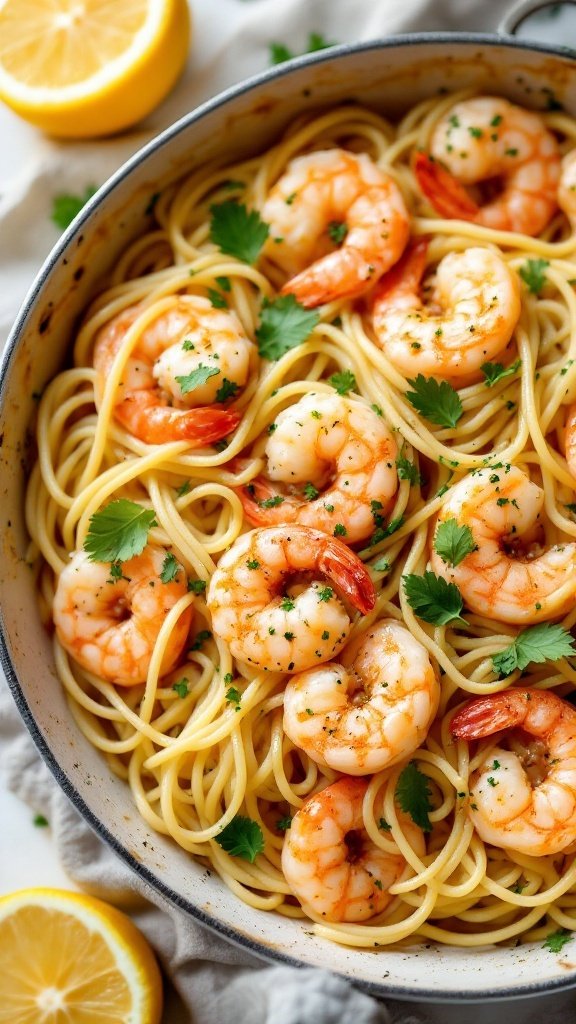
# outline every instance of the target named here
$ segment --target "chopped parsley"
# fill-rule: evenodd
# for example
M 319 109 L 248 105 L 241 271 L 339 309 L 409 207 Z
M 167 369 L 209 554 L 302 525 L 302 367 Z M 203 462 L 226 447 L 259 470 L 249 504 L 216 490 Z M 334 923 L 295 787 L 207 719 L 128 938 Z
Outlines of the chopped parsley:
M 217 403 L 222 403 L 235 396 L 239 389 L 239 384 L 230 381 L 226 378 L 224 378 L 221 386 L 217 389 L 215 398 Z
M 506 377 L 514 375 L 521 367 L 521 360 L 517 359 L 514 363 L 507 367 L 500 363 L 495 363 L 487 362 L 482 364 L 480 368 L 485 377 L 484 386 L 491 387 L 502 379 Z
M 425 571 L 422 576 L 415 574 L 408 574 L 403 577 L 404 590 L 407 601 L 417 616 L 426 622 L 437 625 L 443 625 L 454 622 L 465 625 L 466 621 L 461 616 L 463 601 L 460 591 L 454 583 L 449 583 L 431 571 Z
M 434 541 L 434 548 L 436 552 L 445 563 L 453 567 L 459 565 L 469 554 L 478 549 L 478 545 L 476 544 L 470 527 L 466 525 L 459 525 L 456 519 L 452 518 L 440 523 L 438 527 Z
M 91 561 L 114 562 L 125 561 L 141 553 L 146 545 L 150 528 L 157 525 L 154 511 L 146 509 L 142 506 L 127 499 L 117 499 L 90 517 L 88 532 L 83 545 Z
M 261 827 L 256 821 L 244 816 L 236 815 L 224 829 L 215 838 L 216 842 L 228 853 L 232 856 L 237 856 L 254 864 L 256 856 L 264 850 L 264 839 Z
M 199 579 L 193 580 L 189 579 L 187 584 L 187 588 L 188 592 L 191 592 L 196 594 L 200 594 L 205 592 L 207 584 L 205 580 Z
M 172 684 L 172 688 L 177 694 L 182 700 L 187 696 L 189 692 L 188 679 L 184 677 L 180 680 Z
M 176 494 L 179 496 L 183 496 L 190 492 L 191 488 L 191 483 L 189 479 L 181 485 L 176 489 Z
M 210 233 L 210 240 L 219 247 L 220 251 L 249 264 L 254 264 L 257 260 L 261 250 L 269 235 L 269 227 L 260 217 L 259 213 L 255 210 L 249 211 L 245 205 L 232 200 L 228 200 L 220 204 L 215 204 L 210 207 L 211 218 Z
M 33 822 L 34 826 L 39 827 L 45 827 L 49 826 L 49 821 L 44 815 L 40 814 L 36 814 L 34 818 L 33 817 Z
M 522 671 L 531 663 L 543 663 L 547 661 L 553 661 L 575 654 L 574 639 L 561 625 L 545 622 L 527 628 L 520 632 L 511 644 L 492 658 L 493 668 L 496 673 L 502 677 L 508 676 L 517 669 Z
M 549 261 L 541 258 L 536 259 L 528 259 L 524 265 L 519 270 L 519 274 L 531 293 L 539 295 L 546 283 L 546 277 L 545 270 L 549 265 Z
M 225 698 L 228 703 L 235 705 L 235 710 L 238 711 L 240 710 L 241 700 L 241 693 L 237 688 L 233 687 L 229 687 L 226 693 Z
M 226 300 L 222 293 L 212 288 L 208 288 L 207 292 L 207 296 L 212 306 L 217 309 L 225 309 L 229 307 Z
M 428 832 L 432 830 L 432 825 L 429 818 L 429 813 L 432 809 L 430 798 L 431 794 L 428 777 L 420 771 L 415 761 L 410 761 L 401 772 L 396 787 L 395 796 L 402 810 L 410 815 L 414 823 L 424 831 Z
M 348 232 L 348 228 L 345 222 L 331 221 L 328 226 L 328 235 L 335 244 L 340 245 L 344 240 Z
M 542 946 L 542 948 L 546 949 L 553 953 L 560 953 L 566 943 L 570 941 L 573 937 L 573 933 L 564 928 L 560 928 L 549 934 L 546 938 Z
M 281 505 L 285 500 L 283 496 L 279 495 L 275 495 L 269 498 L 257 502 L 259 506 L 264 509 L 269 509 Z
M 188 394 L 200 386 L 204 385 L 208 379 L 220 373 L 219 369 L 215 367 L 208 367 L 201 364 L 187 375 L 177 375 L 175 378 L 180 386 L 182 395 Z
M 423 481 L 416 465 L 401 454 L 396 458 L 396 465 L 399 479 L 404 480 L 404 479 L 409 480 L 410 484 L 413 485 L 419 484 Z
M 333 590 L 329 587 L 326 587 L 318 591 L 318 597 L 321 602 L 328 602 L 332 598 L 333 594 Z
M 196 636 L 190 647 L 190 651 L 197 651 L 202 649 L 204 643 L 212 638 L 212 632 L 208 630 L 200 630 Z
M 345 395 L 351 391 L 357 390 L 357 383 L 354 373 L 348 370 L 345 370 L 341 372 L 335 373 L 329 378 L 329 382 L 335 389 L 339 395 Z
M 276 42 L 272 42 L 269 46 L 270 63 L 274 65 L 279 64 L 291 59 L 297 55 L 284 44 Z M 336 43 L 327 41 L 322 34 L 315 32 L 310 32 L 307 41 L 307 46 L 303 53 L 311 53 L 337 45 Z
M 276 830 L 284 832 L 291 827 L 292 820 L 292 816 L 287 816 L 280 819 L 276 822 Z
M 161 582 L 166 584 L 175 580 L 181 568 L 175 556 L 172 552 L 168 552 L 164 559 L 160 575 Z
M 334 528 L 333 535 L 336 537 L 343 537 L 347 535 L 347 529 L 343 524 L 337 523 Z
M 418 412 L 432 423 L 445 427 L 455 427 L 463 412 L 462 404 L 459 395 L 447 381 L 438 381 L 420 374 L 415 378 L 407 381 L 414 390 L 406 393 L 406 397 L 410 403 Z
M 270 360 L 277 360 L 288 351 L 305 341 L 319 322 L 319 314 L 315 311 L 305 309 L 293 295 L 285 295 L 273 301 L 264 298 L 262 305 L 260 323 L 256 331 L 256 337 L 260 357 Z
M 318 497 L 319 493 L 318 489 L 310 482 L 307 482 L 304 486 L 303 491 L 304 497 L 309 501 L 313 501 Z
M 97 190 L 97 186 L 93 185 L 88 185 L 80 196 L 68 193 L 64 193 L 57 195 L 53 198 L 52 205 L 51 219 L 56 226 L 62 230 L 67 228 Z

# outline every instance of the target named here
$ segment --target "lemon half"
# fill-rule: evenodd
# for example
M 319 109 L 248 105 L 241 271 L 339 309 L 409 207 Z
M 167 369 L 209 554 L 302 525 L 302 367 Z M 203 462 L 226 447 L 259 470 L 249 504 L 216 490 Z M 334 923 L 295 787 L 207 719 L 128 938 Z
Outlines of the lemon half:
M 95 1024 L 159 1024 L 162 1008 L 162 982 L 158 966 L 149 945 L 130 919 L 118 910 L 95 898 L 62 890 L 38 888 L 19 891 L 0 898 L 0 1023 L 5 1024 Z
M 182 71 L 188 52 L 190 36 L 190 19 L 187 0 L 4 0 L 0 0 L 0 98 L 22 117 L 54 135 L 77 138 L 111 134 L 129 126 L 146 116 L 167 94 Z

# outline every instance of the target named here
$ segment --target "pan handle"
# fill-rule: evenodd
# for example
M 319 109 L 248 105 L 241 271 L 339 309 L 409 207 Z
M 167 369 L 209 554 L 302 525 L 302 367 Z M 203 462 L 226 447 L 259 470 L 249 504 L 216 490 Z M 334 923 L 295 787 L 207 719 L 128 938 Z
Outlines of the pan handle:
M 519 0 L 503 18 L 498 26 L 497 30 L 498 34 L 505 35 L 514 35 L 520 25 L 529 15 L 547 7 L 552 6 L 551 0 Z M 563 0 L 566 2 L 576 4 L 576 0 Z

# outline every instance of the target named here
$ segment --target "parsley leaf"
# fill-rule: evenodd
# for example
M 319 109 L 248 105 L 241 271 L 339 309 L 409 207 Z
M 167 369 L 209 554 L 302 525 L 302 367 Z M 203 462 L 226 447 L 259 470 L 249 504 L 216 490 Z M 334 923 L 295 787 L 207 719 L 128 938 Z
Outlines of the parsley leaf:
M 303 490 L 304 496 L 308 501 L 313 501 L 318 497 L 319 493 L 318 489 L 310 482 L 307 482 L 304 486 Z
M 49 826 L 49 821 L 44 815 L 40 814 L 36 814 L 34 818 L 33 817 L 33 822 L 34 826 L 39 827 L 45 827 Z
M 226 378 L 224 378 L 221 386 L 217 389 L 215 398 L 217 403 L 222 403 L 235 396 L 240 387 L 237 383 L 230 381 Z
M 397 471 L 399 479 L 403 480 L 405 479 L 409 480 L 411 484 L 419 484 L 423 481 L 416 465 L 402 455 L 400 454 L 396 460 Z
M 200 630 L 191 644 L 189 649 L 191 652 L 201 650 L 204 643 L 212 638 L 212 632 L 208 630 Z
M 348 232 L 348 228 L 345 222 L 331 221 L 328 226 L 328 234 L 330 238 L 335 244 L 340 245 L 344 240 Z
M 414 823 L 427 833 L 433 829 L 429 817 L 429 813 L 432 809 L 430 798 L 431 794 L 428 777 L 420 771 L 415 761 L 410 761 L 401 772 L 396 787 L 395 796 L 402 810 L 410 815 Z
M 207 296 L 212 306 L 217 309 L 224 309 L 228 308 L 227 302 L 223 295 L 218 291 L 216 289 L 208 288 L 207 292 Z
M 207 585 L 206 581 L 201 579 L 197 579 L 193 580 L 189 579 L 187 585 L 187 591 L 197 594 L 200 594 L 205 592 Z
M 276 821 L 276 830 L 284 832 L 291 827 L 292 820 L 292 816 L 287 816 Z
M 183 496 L 190 492 L 191 488 L 191 480 L 186 480 L 183 484 L 176 488 L 176 494 L 179 496 Z
M 440 523 L 438 527 L 434 541 L 434 548 L 436 552 L 446 564 L 454 567 L 461 563 L 467 555 L 478 549 L 478 545 L 475 543 L 472 532 L 469 526 L 465 525 L 460 526 L 456 519 L 452 518 Z
M 179 698 L 184 699 L 188 695 L 189 691 L 188 683 L 188 679 L 184 677 L 180 680 L 172 684 L 172 688 L 177 694 Z
M 225 697 L 226 701 L 230 703 L 235 705 L 235 710 L 240 710 L 241 698 L 241 693 L 237 688 L 233 687 L 229 687 L 226 693 Z
M 495 363 L 487 362 L 482 364 L 480 368 L 486 378 L 484 382 L 486 387 L 491 387 L 502 379 L 506 377 L 514 375 L 521 367 L 521 360 L 517 359 L 513 364 L 505 368 L 502 363 Z
M 168 551 L 164 559 L 160 576 L 161 581 L 166 584 L 175 580 L 181 568 L 174 554 Z
M 283 44 L 275 42 L 269 44 L 270 58 L 270 62 L 272 65 L 276 65 L 292 59 L 295 55 L 288 47 Z
M 62 230 L 66 229 L 89 200 L 97 192 L 97 186 L 93 185 L 88 185 L 85 189 L 83 194 L 77 195 L 63 193 L 55 196 L 52 203 L 51 219 L 56 226 Z
M 180 386 L 182 395 L 188 394 L 199 386 L 204 385 L 209 378 L 219 374 L 220 370 L 215 367 L 208 367 L 201 364 L 187 375 L 181 375 L 174 377 Z
M 350 391 L 357 390 L 357 383 L 354 373 L 348 370 L 343 370 L 345 371 L 335 373 L 329 378 L 329 382 L 335 389 L 339 395 L 345 395 Z
M 549 949 L 548 950 L 553 953 L 558 953 L 562 951 L 563 946 L 573 938 L 573 933 L 564 928 L 560 928 L 549 934 L 546 938 L 541 948 Z
M 264 298 L 261 312 L 260 323 L 256 331 L 256 337 L 260 357 L 270 360 L 277 360 L 288 351 L 306 340 L 319 321 L 319 314 L 312 310 L 307 310 L 291 295 L 285 295 L 272 302 Z
M 296 54 L 293 52 L 284 44 L 276 42 L 272 42 L 269 46 L 270 56 L 270 63 L 274 65 L 282 63 L 293 58 Z M 316 52 L 320 50 L 334 46 L 336 43 L 327 41 L 320 33 L 314 32 L 310 32 L 307 43 L 307 47 L 304 53 Z
M 453 622 L 467 624 L 460 614 L 463 606 L 463 599 L 457 586 L 453 583 L 449 583 L 431 571 L 425 571 L 423 575 L 409 574 L 403 576 L 404 591 L 408 602 L 418 617 L 427 622 L 437 625 L 443 625 Z
M 547 281 L 545 271 L 549 265 L 549 261 L 544 259 L 539 258 L 537 259 L 528 259 L 524 265 L 518 270 L 521 278 L 527 286 L 530 292 L 538 296 Z
M 141 553 L 146 546 L 149 529 L 157 524 L 154 511 L 146 509 L 142 506 L 127 499 L 117 499 L 90 517 L 89 529 L 83 545 L 91 561 L 114 562 L 127 560 Z
M 222 848 L 232 856 L 237 856 L 254 863 L 256 856 L 264 850 L 264 839 L 261 827 L 258 823 L 248 817 L 236 815 L 215 839 Z
M 412 406 L 423 416 L 431 422 L 444 427 L 454 427 L 463 414 L 462 404 L 459 395 L 449 383 L 443 380 L 439 382 L 432 378 L 427 378 L 420 373 L 415 379 L 409 379 L 408 382 L 414 390 L 406 393 L 406 397 Z
M 269 234 L 269 227 L 260 217 L 259 213 L 255 210 L 249 211 L 245 205 L 232 200 L 219 204 L 213 204 L 210 208 L 211 217 L 210 234 L 211 241 L 219 247 L 222 252 L 235 257 L 242 261 L 251 264 L 255 263 Z
M 527 628 L 520 632 L 513 642 L 501 652 L 493 656 L 492 660 L 494 671 L 501 676 L 507 676 L 517 669 L 523 670 L 531 663 L 542 663 L 548 660 L 553 661 L 576 653 L 574 645 L 575 641 L 568 631 L 558 624 L 553 624 L 545 622 Z

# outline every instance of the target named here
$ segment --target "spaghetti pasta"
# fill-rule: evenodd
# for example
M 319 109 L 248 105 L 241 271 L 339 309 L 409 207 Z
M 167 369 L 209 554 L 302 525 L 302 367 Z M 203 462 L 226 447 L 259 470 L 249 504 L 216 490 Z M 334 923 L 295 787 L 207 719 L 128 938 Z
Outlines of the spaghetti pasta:
M 406 791 L 406 760 L 389 765 L 353 788 L 361 796 L 364 837 L 395 865 L 388 895 L 360 920 L 325 919 L 316 900 L 303 900 L 319 934 L 338 943 L 369 948 L 423 939 L 463 946 L 541 938 L 553 927 L 575 928 L 576 862 L 572 849 L 536 856 L 483 843 L 468 812 L 475 800 L 468 781 L 490 757 L 493 737 L 472 745 L 454 739 L 449 725 L 462 701 L 514 687 L 522 671 L 522 687 L 570 697 L 576 685 L 569 647 L 553 662 L 536 658 L 502 672 L 502 652 L 518 641 L 518 619 L 491 616 L 489 603 L 435 620 L 423 611 L 406 580 L 430 581 L 429 559 L 447 501 L 454 510 L 459 482 L 488 467 L 496 475 L 509 467 L 541 488 L 543 511 L 521 547 L 502 518 L 509 560 L 571 545 L 576 537 L 574 478 L 564 455 L 567 412 L 576 400 L 576 240 L 566 215 L 555 211 L 538 236 L 435 213 L 415 176 L 412 160 L 469 101 L 469 94 L 432 98 L 410 111 L 396 127 L 371 110 L 349 105 L 298 122 L 268 152 L 233 165 L 198 169 L 157 198 L 152 229 L 128 247 L 112 272 L 107 289 L 94 300 L 75 339 L 73 365 L 48 384 L 38 408 L 38 454 L 26 497 L 26 519 L 38 568 L 38 588 L 44 619 L 51 624 L 56 588 L 70 556 L 89 542 L 95 518 L 114 502 L 131 502 L 148 515 L 147 543 L 165 556 L 156 586 L 185 573 L 189 581 L 148 646 L 146 682 L 118 687 L 92 661 L 79 663 L 63 645 L 63 629 L 53 635 L 56 666 L 78 727 L 128 784 L 144 821 L 214 868 L 234 893 L 254 907 L 296 917 L 305 914 L 282 870 L 282 849 L 292 816 L 341 776 L 296 746 L 283 729 L 283 700 L 288 674 L 234 659 L 228 643 L 212 629 L 209 585 L 222 554 L 253 526 L 244 515 L 247 494 L 255 507 L 279 509 L 284 497 L 318 501 L 331 476 L 326 456 L 313 481 L 304 473 L 294 485 L 267 478 L 266 444 L 282 412 L 315 395 L 359 403 L 392 429 L 397 477 L 382 502 L 368 495 L 374 531 L 353 545 L 375 589 L 375 607 L 364 616 L 354 611 L 349 636 L 354 640 L 382 619 L 403 624 L 434 665 L 442 687 L 438 715 L 409 763 L 425 807 L 418 820 Z M 440 367 L 432 379 L 398 369 L 377 339 L 372 316 L 373 286 L 388 264 L 372 274 L 369 258 L 355 268 L 355 285 L 318 307 L 318 300 L 296 299 L 286 281 L 286 239 L 264 227 L 253 262 L 223 244 L 218 219 L 243 210 L 243 245 L 292 160 L 321 151 L 350 153 L 347 165 L 376 166 L 394 193 L 394 217 L 407 218 L 391 262 L 399 260 L 408 234 L 427 241 L 423 292 L 441 331 L 442 310 L 434 305 L 430 272 L 448 255 L 483 249 L 502 264 L 520 297 L 520 317 L 504 335 L 501 350 L 458 381 Z M 145 363 L 143 338 L 189 303 L 197 312 L 200 333 L 212 330 L 201 318 L 233 318 L 246 358 L 236 378 L 218 370 L 218 344 L 187 361 L 197 342 L 184 323 L 178 335 L 181 394 L 212 381 L 202 404 L 219 416 L 224 430 L 203 444 L 201 424 L 193 446 L 165 424 L 187 404 L 160 392 L 154 354 Z M 324 203 L 320 247 L 306 248 L 306 261 L 341 253 L 330 265 L 345 273 L 346 223 L 322 194 L 323 182 L 306 202 Z M 133 400 L 138 372 L 147 374 L 152 406 L 163 402 L 162 437 L 143 438 L 115 408 Z M 576 147 L 576 122 L 559 111 L 538 116 L 562 154 Z M 192 620 L 190 640 L 176 667 L 161 676 L 161 666 L 170 663 L 173 631 Z M 110 578 L 101 582 L 101 600 L 115 592 L 129 556 L 108 555 Z M 94 346 L 123 322 L 103 372 L 92 367 Z M 285 636 L 298 645 L 297 626 L 290 625 L 302 584 L 284 592 Z M 466 535 L 466 520 L 451 512 L 461 542 L 473 544 L 459 561 L 462 573 L 483 537 Z M 561 607 L 563 636 L 576 624 L 576 598 L 569 587 Z M 283 179 L 283 214 L 306 217 Z M 249 820 L 252 832 L 237 845 L 223 838 Z M 346 525 L 335 523 L 330 544 L 346 546 Z M 459 315 L 465 330 L 475 326 L 463 295 Z M 485 126 L 468 125 L 471 145 L 480 145 Z M 312 573 L 315 592 L 341 600 Z M 231 601 L 248 601 L 239 575 Z M 339 641 L 333 654 L 323 647 L 320 660 L 338 662 Z M 418 312 L 409 337 L 418 352 Z

